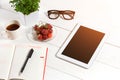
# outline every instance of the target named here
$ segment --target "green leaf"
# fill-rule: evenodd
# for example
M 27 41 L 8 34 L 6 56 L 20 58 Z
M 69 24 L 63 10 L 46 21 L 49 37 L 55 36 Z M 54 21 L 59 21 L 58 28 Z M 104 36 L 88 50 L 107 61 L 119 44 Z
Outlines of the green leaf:
M 10 0 L 10 2 L 8 2 L 12 5 L 10 6 L 13 7 L 15 11 L 23 13 L 24 15 L 28 15 L 33 12 L 39 10 L 40 5 L 39 7 L 40 0 Z

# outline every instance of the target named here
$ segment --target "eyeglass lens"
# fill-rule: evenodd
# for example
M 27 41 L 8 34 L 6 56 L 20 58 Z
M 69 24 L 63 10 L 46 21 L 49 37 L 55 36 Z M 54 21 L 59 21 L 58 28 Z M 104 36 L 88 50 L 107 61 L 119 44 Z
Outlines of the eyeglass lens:
M 48 14 L 50 19 L 55 19 L 59 17 L 59 13 L 56 11 L 52 11 Z
M 74 18 L 74 12 L 72 11 L 64 11 L 64 14 L 63 15 L 64 19 L 69 20 L 70 20 Z

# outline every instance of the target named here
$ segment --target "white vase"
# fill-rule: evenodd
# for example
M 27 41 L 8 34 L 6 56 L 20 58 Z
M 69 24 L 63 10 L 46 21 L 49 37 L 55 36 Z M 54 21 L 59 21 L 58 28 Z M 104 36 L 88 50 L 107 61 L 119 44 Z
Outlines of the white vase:
M 38 23 L 40 19 L 39 15 L 39 11 L 34 11 L 36 12 L 33 12 L 30 14 L 26 16 L 25 15 L 26 22 L 27 27 L 28 26 L 32 26 Z
M 39 13 L 39 11 L 34 11 L 36 12 L 33 12 L 28 15 L 24 15 L 21 13 L 19 13 L 20 19 L 22 24 L 26 26 L 32 26 L 39 22 L 40 18 Z
M 21 24 L 25 26 L 26 26 L 26 15 L 23 14 L 19 12 L 18 13 L 20 20 Z

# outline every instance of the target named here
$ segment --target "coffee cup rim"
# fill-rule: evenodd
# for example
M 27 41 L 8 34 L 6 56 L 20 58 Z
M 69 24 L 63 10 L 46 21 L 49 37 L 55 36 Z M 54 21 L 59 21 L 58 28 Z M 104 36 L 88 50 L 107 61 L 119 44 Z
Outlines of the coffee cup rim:
M 6 27 L 11 24 L 16 24 L 20 26 L 20 22 L 17 20 L 10 20 L 9 22 L 8 20 L 6 24 L 5 22 L 5 27 Z
M 15 31 L 19 29 L 20 27 L 20 22 L 17 20 L 10 20 L 6 22 L 4 26 L 4 30 L 9 31 Z M 13 24 L 17 24 L 19 27 L 15 30 L 9 30 L 6 28 L 10 25 L 12 25 Z

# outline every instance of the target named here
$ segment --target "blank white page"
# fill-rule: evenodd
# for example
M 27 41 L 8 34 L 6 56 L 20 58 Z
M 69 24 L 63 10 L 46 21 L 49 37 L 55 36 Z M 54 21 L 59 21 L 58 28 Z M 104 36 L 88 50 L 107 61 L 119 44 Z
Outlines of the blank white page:
M 6 79 L 7 80 L 9 73 L 9 72 L 11 65 L 12 60 L 14 52 L 14 45 L 10 44 L 0 44 L 0 79 Z

